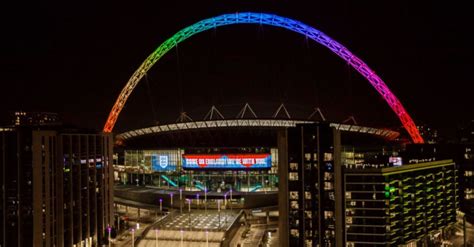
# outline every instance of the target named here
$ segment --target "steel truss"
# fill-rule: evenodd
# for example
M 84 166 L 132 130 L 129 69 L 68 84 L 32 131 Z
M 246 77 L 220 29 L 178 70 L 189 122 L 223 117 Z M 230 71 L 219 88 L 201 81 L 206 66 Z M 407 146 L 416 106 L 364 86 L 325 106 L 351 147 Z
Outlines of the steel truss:
M 236 119 L 228 120 L 223 119 L 219 120 L 213 120 L 189 122 L 185 122 L 161 125 L 138 129 L 125 132 L 117 135 L 117 138 L 125 140 L 132 138 L 153 134 L 163 134 L 176 131 L 203 129 L 230 128 L 237 127 L 256 128 L 267 127 L 278 128 L 293 127 L 297 124 L 308 123 L 314 123 L 314 121 L 283 119 Z M 387 129 L 382 129 L 346 124 L 330 123 L 331 126 L 343 131 L 376 135 L 387 139 L 392 140 L 399 136 L 399 132 Z

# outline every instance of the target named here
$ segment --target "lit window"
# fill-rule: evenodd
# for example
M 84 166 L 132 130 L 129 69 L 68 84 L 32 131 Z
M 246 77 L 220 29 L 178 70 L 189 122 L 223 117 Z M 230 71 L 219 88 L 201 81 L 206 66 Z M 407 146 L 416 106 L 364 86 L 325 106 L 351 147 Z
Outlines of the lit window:
M 298 169 L 298 163 L 290 163 L 290 170 L 293 171 L 297 171 Z
M 333 173 L 325 172 L 324 173 L 324 180 L 332 180 L 333 178 Z
M 295 200 L 297 200 L 299 196 L 298 195 L 298 191 L 290 191 L 290 199 Z
M 324 182 L 324 189 L 327 190 L 332 190 L 333 188 L 333 183 L 331 182 Z
M 295 238 L 299 237 L 299 233 L 298 229 L 292 229 L 291 228 L 290 233 L 292 237 L 297 237 Z
M 324 211 L 324 217 L 325 219 L 329 219 L 333 217 L 333 211 Z
M 305 191 L 305 199 L 310 200 L 311 200 L 311 193 L 307 191 Z
M 331 153 L 324 153 L 324 161 L 332 161 L 333 159 L 333 154 Z
M 346 199 L 351 199 L 351 192 L 346 192 Z
M 346 217 L 346 223 L 348 224 L 352 224 L 352 217 Z
M 298 179 L 298 173 L 296 172 L 290 172 L 289 175 L 289 180 L 292 181 L 297 181 Z

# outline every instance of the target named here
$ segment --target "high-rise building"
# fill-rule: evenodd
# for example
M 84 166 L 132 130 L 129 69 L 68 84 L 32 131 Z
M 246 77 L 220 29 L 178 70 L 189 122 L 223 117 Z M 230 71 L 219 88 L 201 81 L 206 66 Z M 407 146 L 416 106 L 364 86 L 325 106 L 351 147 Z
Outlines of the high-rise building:
M 13 118 L 12 123 L 16 126 L 57 126 L 61 125 L 60 118 L 58 114 L 57 113 L 45 112 L 28 112 L 18 111 L 13 114 Z
M 459 202 L 460 204 L 460 210 L 464 212 L 468 221 L 474 223 L 474 142 L 462 142 L 455 144 L 419 144 L 407 145 L 406 157 L 405 159 L 411 163 L 423 161 L 430 161 L 448 159 L 453 159 L 457 166 L 458 171 L 459 183 L 458 191 L 460 198 Z
M 281 246 L 395 246 L 409 244 L 428 239 L 434 239 L 447 227 L 456 221 L 456 210 L 459 206 L 457 167 L 452 160 L 403 164 L 402 159 L 396 148 L 389 152 L 384 149 L 378 155 L 371 151 L 364 156 L 361 150 L 342 148 L 340 132 L 324 124 L 305 124 L 280 131 L 278 136 L 279 158 L 279 174 L 280 242 Z
M 421 244 L 434 238 L 448 226 L 456 222 L 456 210 L 458 206 L 458 197 L 457 192 L 458 188 L 456 167 L 452 160 L 439 161 L 406 165 L 396 167 L 344 169 L 345 199 L 345 240 L 348 246 L 399 246 L 417 242 Z
M 40 126 L 20 126 L 0 129 L 0 164 L 2 173 L 1 180 L 2 186 L 0 246 L 86 246 L 97 245 L 103 240 L 107 227 L 113 225 L 113 185 L 112 162 L 112 135 L 102 133 L 84 133 L 77 131 L 65 133 L 56 127 L 46 130 Z
M 342 210 L 342 199 L 340 156 L 340 132 L 326 124 L 301 125 L 281 131 L 278 136 L 279 154 L 279 182 L 280 242 L 281 246 L 342 246 L 343 219 Z
M 461 206 L 461 210 L 466 213 L 467 217 L 470 222 L 474 223 L 474 142 L 469 144 L 460 144 L 463 156 L 460 159 L 459 174 L 460 172 L 460 184 Z
M 427 125 L 422 124 L 422 125 L 417 126 L 417 128 L 423 138 L 425 142 L 426 143 L 430 144 L 434 144 L 439 142 L 439 138 L 438 131 L 435 129 Z

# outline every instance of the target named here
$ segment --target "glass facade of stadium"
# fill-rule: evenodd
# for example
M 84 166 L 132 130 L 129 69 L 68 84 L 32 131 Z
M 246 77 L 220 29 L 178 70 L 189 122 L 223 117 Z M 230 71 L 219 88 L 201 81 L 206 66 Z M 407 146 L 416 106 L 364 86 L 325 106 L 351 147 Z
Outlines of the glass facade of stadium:
M 213 148 L 183 149 L 177 148 L 175 149 L 135 150 L 125 150 L 121 159 L 116 158 L 115 173 L 115 179 L 118 184 L 154 187 L 158 189 L 171 190 L 181 188 L 187 191 L 198 191 L 221 192 L 232 190 L 238 192 L 265 192 L 278 190 L 278 148 Z M 262 163 L 244 166 L 240 164 L 232 163 L 235 159 L 242 161 L 245 157 L 255 159 L 254 157 L 266 157 L 261 159 Z M 190 162 L 197 157 L 209 161 L 209 157 L 213 157 L 214 164 L 205 165 Z M 233 159 L 228 157 L 238 157 Z

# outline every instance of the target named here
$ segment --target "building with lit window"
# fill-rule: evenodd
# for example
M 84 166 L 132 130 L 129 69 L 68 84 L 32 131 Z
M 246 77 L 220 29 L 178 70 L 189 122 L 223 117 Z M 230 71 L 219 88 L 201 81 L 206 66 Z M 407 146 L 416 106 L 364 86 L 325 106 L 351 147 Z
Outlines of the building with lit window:
M 445 228 L 456 222 L 456 210 L 458 206 L 458 194 L 457 171 L 456 166 L 452 160 L 438 161 L 406 165 L 395 167 L 373 168 L 344 168 L 345 212 L 345 240 L 348 246 L 396 246 L 420 243 L 431 241 L 441 234 Z
M 460 185 L 461 205 L 461 209 L 467 216 L 469 221 L 474 223 L 474 144 L 466 144 L 461 146 L 464 154 L 461 160 L 460 171 Z
M 2 171 L 1 182 L 2 186 L 0 236 L 0 246 L 87 246 L 98 245 L 104 238 L 106 228 L 113 225 L 113 181 L 112 158 L 112 136 L 108 134 L 73 131 L 64 132 L 57 127 L 48 128 L 28 124 L 7 128 L 0 128 L 0 166 Z
M 60 118 L 58 114 L 57 113 L 45 112 L 28 112 L 18 111 L 13 114 L 13 124 L 16 126 L 56 126 L 61 125 Z
M 427 144 L 407 145 L 406 152 L 404 155 L 408 163 L 415 163 L 447 159 L 453 159 L 457 166 L 458 171 L 459 183 L 458 195 L 460 196 L 460 210 L 465 213 L 468 221 L 474 223 L 474 143 L 470 142 L 466 139 L 456 144 L 432 144 L 434 145 Z
M 357 166 L 383 159 L 388 166 L 394 149 L 383 147 L 392 141 L 397 145 L 395 140 L 399 135 L 397 131 L 346 124 L 326 122 L 321 123 L 311 118 L 293 119 L 289 116 L 278 118 L 278 110 L 272 117 L 259 118 L 255 115 L 250 118 L 244 118 L 239 112 L 237 119 L 224 119 L 221 115 L 217 120 L 210 117 L 203 120 L 161 124 L 149 127 L 126 131 L 117 135 L 114 176 L 116 184 L 115 191 L 115 203 L 121 205 L 132 206 L 139 202 L 144 208 L 156 208 L 158 197 L 162 206 L 168 210 L 181 207 L 182 203 L 177 203 L 176 196 L 182 194 L 184 198 L 199 198 L 207 194 L 208 202 L 217 206 L 219 200 L 225 199 L 228 194 L 232 195 L 230 203 L 234 209 L 242 209 L 251 219 L 253 212 L 274 211 L 279 210 L 279 236 L 280 246 L 344 246 L 343 195 L 341 164 Z M 373 143 L 379 144 L 369 152 L 364 148 L 360 148 L 362 144 L 372 146 Z M 190 200 L 190 207 L 199 209 L 199 200 Z M 346 146 L 340 146 L 342 141 Z
M 280 227 L 280 246 L 336 246 L 336 242 L 342 240 L 342 199 L 341 181 L 340 156 L 340 132 L 334 128 L 324 124 L 306 124 L 287 129 L 280 132 L 278 141 L 280 158 L 280 178 L 279 197 Z

